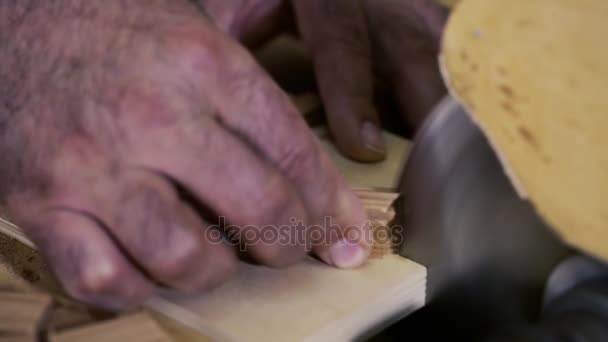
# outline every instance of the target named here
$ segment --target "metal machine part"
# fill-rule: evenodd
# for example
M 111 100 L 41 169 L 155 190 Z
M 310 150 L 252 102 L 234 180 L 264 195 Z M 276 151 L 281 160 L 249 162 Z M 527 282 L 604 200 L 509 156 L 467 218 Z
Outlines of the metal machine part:
M 517 195 L 496 155 L 483 134 L 457 102 L 449 96 L 439 104 L 417 135 L 401 181 L 402 201 L 399 205 L 397 221 L 406 231 L 402 254 L 428 267 L 428 306 L 375 337 L 373 341 L 398 341 L 405 337 L 413 341 L 481 341 L 504 332 L 519 331 L 525 327 L 535 327 L 535 333 L 544 333 L 551 337 L 551 326 L 538 326 L 545 316 L 563 306 L 560 301 L 571 303 L 566 297 L 581 298 L 586 293 L 594 299 L 607 295 L 597 283 L 586 290 L 578 286 L 589 280 L 590 269 L 599 270 L 584 262 L 563 261 L 576 252 L 565 246 L 536 213 L 532 205 Z M 559 284 L 569 283 L 567 289 Z
M 545 292 L 545 301 L 541 317 L 535 324 L 522 324 L 511 328 L 493 337 L 486 342 L 510 342 L 514 341 L 529 342 L 539 341 L 544 342 L 602 342 L 608 340 L 608 266 L 604 263 L 584 255 L 574 255 L 558 265 L 550 276 L 548 280 Z
M 539 217 L 529 202 L 520 198 L 516 193 L 491 147 L 482 133 L 456 101 L 448 97 L 439 104 L 417 136 L 401 182 L 403 197 L 401 222 L 407 230 L 405 243 L 402 247 L 402 254 L 429 267 L 428 295 L 431 300 L 457 284 L 477 287 L 483 279 L 487 279 L 486 287 L 493 285 L 491 279 L 504 291 L 510 286 L 541 289 L 548 275 L 559 261 L 567 254 L 568 250 Z
M 584 283 L 593 282 L 599 279 L 608 278 L 608 264 L 588 256 L 577 254 L 561 262 L 554 270 L 548 279 L 544 294 L 544 305 L 546 308 Z

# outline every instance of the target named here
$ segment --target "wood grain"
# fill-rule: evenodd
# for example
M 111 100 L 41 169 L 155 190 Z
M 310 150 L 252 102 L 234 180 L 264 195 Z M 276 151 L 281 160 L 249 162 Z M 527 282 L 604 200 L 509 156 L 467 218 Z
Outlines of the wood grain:
M 392 192 L 396 191 L 400 175 L 411 147 L 411 142 L 388 132 L 383 133 L 386 146 L 386 159 L 378 163 L 361 163 L 353 161 L 343 156 L 337 149 L 333 143 L 327 131 L 323 128 L 315 129 L 315 132 L 320 139 L 327 152 L 336 165 L 348 184 L 356 188 L 370 188 L 378 190 L 384 190 Z
M 50 342 L 106 342 L 110 341 L 141 342 L 169 342 L 174 341 L 158 324 L 149 314 L 145 313 L 132 314 L 134 315 L 124 316 L 116 319 L 79 328 L 65 331 L 60 333 L 51 335 L 49 339 Z
M 343 271 L 334 269 L 312 259 L 284 270 L 279 270 L 245 264 L 241 265 L 238 276 L 222 287 L 206 295 L 182 297 L 176 294 L 166 294 L 165 298 L 193 314 L 198 320 L 190 324 L 195 330 L 200 327 L 213 327 L 213 334 L 221 334 L 226 341 L 268 341 L 271 333 L 271 340 L 282 341 L 347 341 L 368 330 L 389 321 L 396 315 L 404 315 L 422 306 L 425 300 L 426 271 L 423 267 L 399 256 L 391 255 L 378 260 L 372 260 L 360 269 Z

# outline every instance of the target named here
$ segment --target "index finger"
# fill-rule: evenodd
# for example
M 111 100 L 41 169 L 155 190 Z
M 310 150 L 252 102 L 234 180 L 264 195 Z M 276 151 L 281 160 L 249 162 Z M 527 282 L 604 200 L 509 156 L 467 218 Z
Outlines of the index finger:
M 324 261 L 339 268 L 350 268 L 359 266 L 366 260 L 370 252 L 369 227 L 365 211 L 360 201 L 347 185 L 338 171 L 289 98 L 256 63 L 250 55 L 235 44 L 231 48 L 236 50 L 233 55 L 239 55 L 238 63 L 226 63 L 226 68 L 220 71 L 222 76 L 217 88 L 215 100 L 224 124 L 240 135 L 247 141 L 290 181 L 303 201 L 313 223 L 323 228 L 323 237 L 314 241 L 313 251 Z
M 333 136 L 341 152 L 356 160 L 371 162 L 385 159 L 385 148 L 380 129 L 380 119 L 373 102 L 374 88 L 373 90 L 372 56 L 366 16 L 360 1 L 346 0 L 292 0 L 300 32 L 313 57 L 316 77 L 326 110 L 329 125 Z

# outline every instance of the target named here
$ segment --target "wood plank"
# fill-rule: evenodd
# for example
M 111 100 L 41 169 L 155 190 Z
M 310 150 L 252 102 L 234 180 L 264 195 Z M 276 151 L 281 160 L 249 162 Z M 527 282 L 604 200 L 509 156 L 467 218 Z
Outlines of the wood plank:
M 373 222 L 377 222 L 384 225 L 388 224 L 394 217 L 396 212 L 392 211 L 386 212 L 379 210 L 367 210 L 367 212 L 369 219 Z
M 330 157 L 336 164 L 339 170 L 344 176 L 348 184 L 355 188 L 370 188 L 382 190 L 394 191 L 397 187 L 401 171 L 404 165 L 411 146 L 411 142 L 388 132 L 384 132 L 384 137 L 387 148 L 387 155 L 384 161 L 377 163 L 359 163 L 351 160 L 343 156 L 334 145 L 330 137 L 325 129 L 316 129 L 315 131 Z
M 362 188 L 354 188 L 354 191 L 362 201 L 373 200 L 383 200 L 390 203 L 394 202 L 398 198 L 400 194 L 389 189 L 384 189 Z
M 165 299 L 188 311 L 194 319 L 189 325 L 204 332 L 206 327 L 212 327 L 214 334 L 220 333 L 229 341 L 267 341 L 270 333 L 274 341 L 347 341 L 399 313 L 403 315 L 422 306 L 425 300 L 426 271 L 423 267 L 399 256 L 391 255 L 379 260 L 371 260 L 364 267 L 354 270 L 336 270 L 312 259 L 284 270 L 277 270 L 243 263 L 236 277 L 220 288 L 210 293 L 198 296 L 181 296 L 177 294 L 166 294 Z
M 173 340 L 148 313 L 139 313 L 126 316 L 116 319 L 65 331 L 60 333 L 52 334 L 49 338 L 49 342 L 80 342 L 84 341 L 89 342 L 127 341 L 138 342 L 171 342 Z
M 175 341 L 186 342 L 217 342 L 222 340 L 220 339 L 212 339 L 206 336 L 199 331 L 189 328 L 179 321 L 173 318 L 169 318 L 165 315 L 160 314 L 154 311 L 148 311 L 155 319 L 159 324 Z

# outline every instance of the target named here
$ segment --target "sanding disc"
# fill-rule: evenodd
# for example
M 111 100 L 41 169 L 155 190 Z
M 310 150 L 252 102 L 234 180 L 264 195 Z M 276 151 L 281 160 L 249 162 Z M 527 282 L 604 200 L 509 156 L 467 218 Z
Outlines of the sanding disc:
M 608 46 L 606 42 L 608 35 L 608 0 L 514 0 L 502 1 L 480 0 L 462 0 L 452 13 L 444 37 L 441 60 L 443 73 L 453 95 L 461 101 L 489 139 L 503 163 L 507 172 L 522 196 L 529 198 L 543 218 L 570 244 L 608 261 Z

